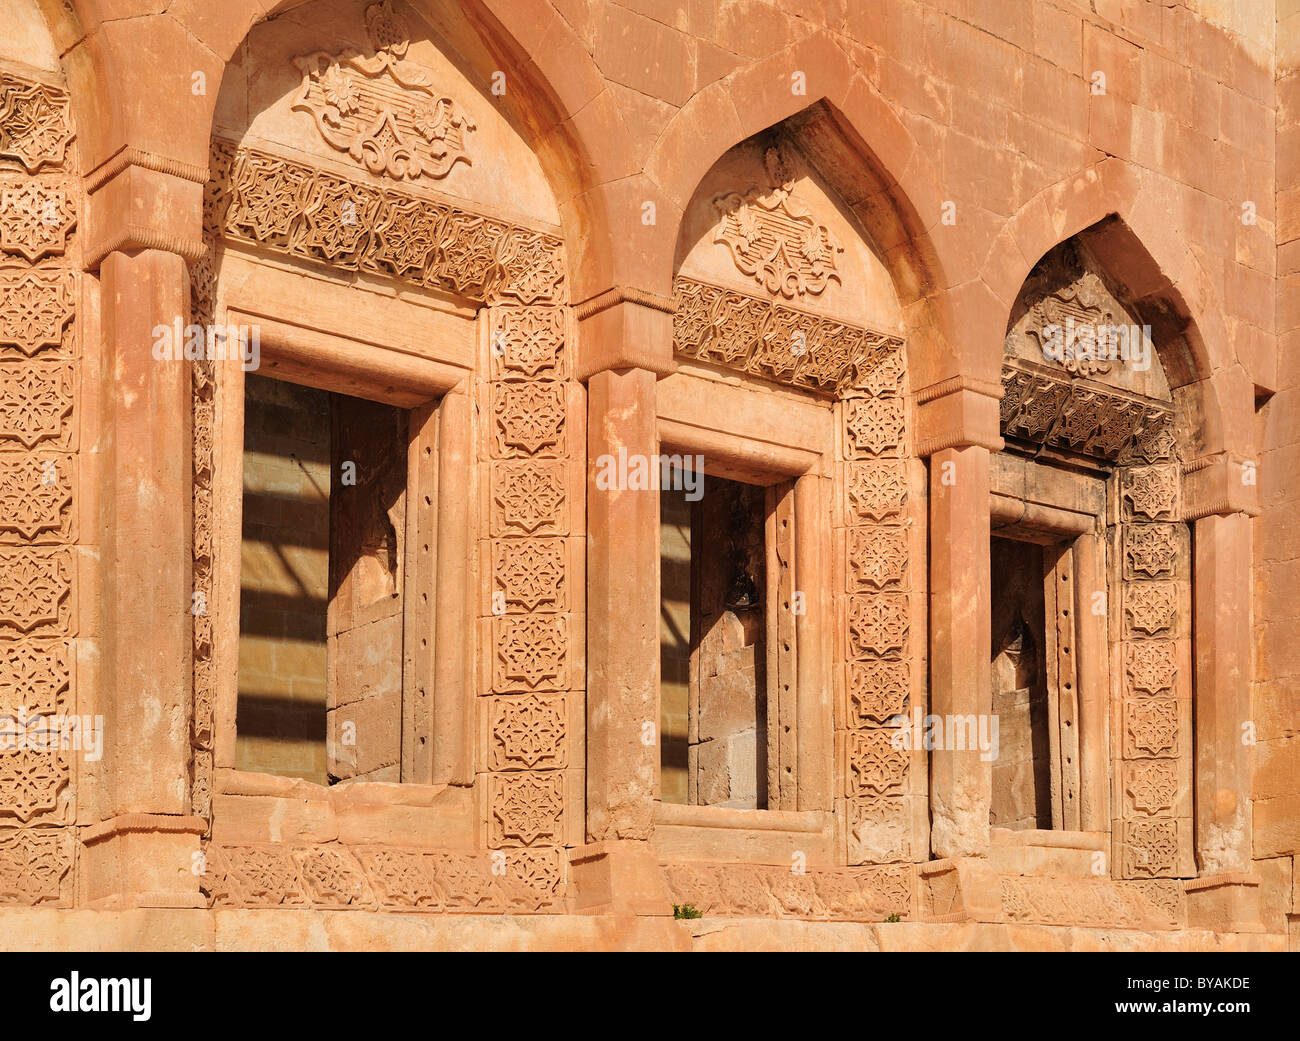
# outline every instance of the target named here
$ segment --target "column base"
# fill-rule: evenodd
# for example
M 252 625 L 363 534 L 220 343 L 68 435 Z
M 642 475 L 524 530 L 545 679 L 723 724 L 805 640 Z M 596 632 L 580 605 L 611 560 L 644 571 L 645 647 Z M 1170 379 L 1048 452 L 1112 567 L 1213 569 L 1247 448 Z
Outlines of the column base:
M 575 914 L 614 915 L 671 916 L 673 911 L 671 899 L 658 860 L 646 841 L 618 840 L 590 844 L 570 851 L 568 909 Z

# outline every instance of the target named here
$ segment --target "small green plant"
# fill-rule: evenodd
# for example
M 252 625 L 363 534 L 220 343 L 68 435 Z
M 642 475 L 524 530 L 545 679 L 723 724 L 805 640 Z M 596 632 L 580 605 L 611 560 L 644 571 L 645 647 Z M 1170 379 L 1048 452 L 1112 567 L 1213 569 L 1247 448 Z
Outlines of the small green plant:
M 692 905 L 690 903 L 681 905 L 673 904 L 674 919 L 697 919 L 702 918 L 702 913 Z
M 896 913 L 891 913 L 885 920 L 886 923 L 896 923 L 901 922 L 901 917 Z

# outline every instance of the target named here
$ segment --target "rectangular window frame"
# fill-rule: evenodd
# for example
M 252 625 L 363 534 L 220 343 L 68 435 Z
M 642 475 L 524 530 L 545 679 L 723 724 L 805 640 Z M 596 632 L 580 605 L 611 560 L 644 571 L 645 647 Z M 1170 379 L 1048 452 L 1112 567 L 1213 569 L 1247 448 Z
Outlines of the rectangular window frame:
M 473 457 L 466 369 L 289 322 L 229 309 L 225 312 L 228 325 L 256 325 L 261 333 L 259 375 L 396 406 L 410 411 L 404 574 L 404 646 L 416 649 L 403 657 L 401 783 L 406 799 L 433 806 L 444 785 L 473 776 L 473 647 L 463 648 L 467 633 L 472 633 L 473 571 L 464 563 L 473 541 L 467 497 L 438 495 L 438 487 L 462 487 Z M 238 363 L 222 363 L 216 391 L 217 430 L 214 437 L 213 632 L 214 759 L 217 794 L 282 796 L 286 788 L 301 785 L 325 793 L 341 787 L 236 769 L 235 759 L 238 674 L 244 374 Z M 370 790 L 379 803 L 391 798 L 392 783 L 358 779 L 343 783 L 349 791 Z M 433 651 L 439 638 L 458 643 L 458 651 L 439 660 Z M 467 326 L 469 336 L 478 338 L 476 323 Z M 466 807 L 457 807 L 450 816 L 461 817 Z
M 769 488 L 791 487 L 768 514 L 765 542 L 770 572 L 780 551 L 789 554 L 791 567 L 777 568 L 778 580 L 767 582 L 769 720 L 775 709 L 780 735 L 776 750 L 781 770 L 790 765 L 792 780 L 769 792 L 769 808 L 755 810 L 662 803 L 656 759 L 654 847 L 662 860 L 697 859 L 707 849 L 711 859 L 789 863 L 793 853 L 802 853 L 808 864 L 837 864 L 833 793 L 833 641 L 831 483 L 834 455 L 834 413 L 830 404 L 797 394 L 755 389 L 681 370 L 658 382 L 656 400 L 658 454 L 703 456 L 704 472 Z M 797 591 L 805 593 L 802 613 L 784 609 L 783 605 Z M 778 529 L 783 518 L 789 521 L 790 534 L 783 539 Z

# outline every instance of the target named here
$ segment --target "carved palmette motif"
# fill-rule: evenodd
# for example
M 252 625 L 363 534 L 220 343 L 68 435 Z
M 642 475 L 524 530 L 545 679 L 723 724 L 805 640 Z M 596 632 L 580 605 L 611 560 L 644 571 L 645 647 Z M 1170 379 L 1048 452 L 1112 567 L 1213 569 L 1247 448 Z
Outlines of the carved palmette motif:
M 901 341 L 897 336 L 852 325 L 768 300 L 679 276 L 674 281 L 674 349 L 678 354 L 772 381 L 832 395 L 867 380 L 884 389 L 901 378 Z
M 466 210 L 448 200 L 393 188 L 380 188 L 259 151 L 213 140 L 210 222 L 216 236 L 250 243 L 348 271 L 362 270 L 466 297 L 473 302 L 554 305 L 567 303 L 563 247 L 557 236 Z
M 80 719 L 74 733 L 77 616 L 78 458 L 77 425 L 81 186 L 75 174 L 74 135 L 67 94 L 57 88 L 0 72 L 0 904 L 71 904 L 75 838 L 59 824 L 75 819 L 73 757 L 81 746 Z

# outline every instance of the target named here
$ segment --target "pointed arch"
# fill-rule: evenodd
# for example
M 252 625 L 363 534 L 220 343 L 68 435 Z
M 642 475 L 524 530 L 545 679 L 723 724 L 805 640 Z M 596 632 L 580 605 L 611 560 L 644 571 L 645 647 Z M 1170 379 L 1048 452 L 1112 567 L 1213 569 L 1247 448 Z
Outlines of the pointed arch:
M 1196 456 L 1228 451 L 1249 456 L 1254 442 L 1252 383 L 1233 352 L 1213 284 L 1163 207 L 1155 204 L 1141 173 L 1110 157 L 1099 163 L 1038 193 L 1009 220 L 990 248 L 978 278 L 1005 307 L 1000 319 L 990 312 L 963 337 L 969 368 L 993 378 L 999 363 L 1007 316 L 1026 277 L 1041 257 L 1059 243 L 1076 236 L 1084 242 L 1154 331 L 1156 344 L 1178 341 L 1186 349 L 1160 355 L 1172 387 L 1181 389 L 1187 411 L 1194 413 L 1192 450 Z

